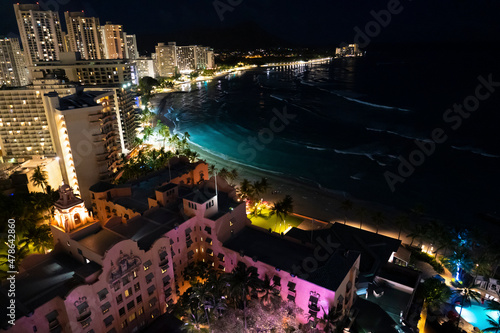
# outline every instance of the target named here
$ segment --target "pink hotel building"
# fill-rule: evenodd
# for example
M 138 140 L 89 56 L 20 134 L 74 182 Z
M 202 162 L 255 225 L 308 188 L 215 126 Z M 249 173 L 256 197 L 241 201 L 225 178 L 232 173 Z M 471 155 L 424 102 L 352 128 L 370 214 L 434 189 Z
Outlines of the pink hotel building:
M 182 278 L 182 272 L 189 263 L 203 261 L 225 272 L 231 272 L 239 262 L 256 267 L 261 279 L 267 275 L 283 299 L 295 303 L 306 315 L 321 316 L 332 307 L 348 314 L 355 297 L 355 286 L 360 264 L 360 252 L 343 250 L 339 243 L 332 243 L 330 239 L 321 240 L 322 247 L 301 239 L 274 233 L 251 225 L 246 215 L 245 203 L 238 200 L 234 189 L 221 179 L 217 180 L 217 196 L 214 178 L 207 180 L 208 170 L 206 163 L 190 164 L 180 160 L 171 166 L 170 175 L 166 179 L 159 175 L 154 175 L 139 182 L 122 185 L 99 183 L 90 188 L 94 216 L 89 216 L 81 199 L 75 196 L 68 185 L 61 186 L 59 200 L 56 205 L 56 222 L 51 227 L 54 235 L 55 249 L 49 254 L 28 257 L 23 264 L 24 270 L 17 277 L 16 313 L 17 319 L 14 326 L 5 325 L 1 331 L 26 333 L 33 332 L 67 332 L 100 333 L 147 331 L 147 326 L 157 317 L 167 312 L 189 285 Z M 305 236 L 296 229 L 293 234 Z M 305 316 L 301 321 L 308 322 Z

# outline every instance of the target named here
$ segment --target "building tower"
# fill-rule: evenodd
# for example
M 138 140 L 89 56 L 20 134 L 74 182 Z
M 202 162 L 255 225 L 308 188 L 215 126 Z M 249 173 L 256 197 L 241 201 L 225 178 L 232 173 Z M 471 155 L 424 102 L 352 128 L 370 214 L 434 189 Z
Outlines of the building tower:
M 126 58 L 132 60 L 138 59 L 139 57 L 138 49 L 137 44 L 136 35 L 130 35 L 126 34 L 125 36 L 126 44 Z
M 55 220 L 57 225 L 67 233 L 80 226 L 83 225 L 92 220 L 88 213 L 87 209 L 85 208 L 84 201 L 74 195 L 73 190 L 69 185 L 63 184 L 58 190 L 60 198 L 55 203 Z
M 158 76 L 163 77 L 167 77 L 172 76 L 176 74 L 178 65 L 177 54 L 177 47 L 175 42 L 169 42 L 167 46 L 165 43 L 159 43 L 156 47 L 156 65 Z
M 101 31 L 105 57 L 107 59 L 122 59 L 126 58 L 126 46 L 125 37 L 122 25 L 115 25 L 110 22 L 106 22 L 106 24 L 101 27 Z
M 52 61 L 59 60 L 60 53 L 64 51 L 64 43 L 59 14 L 49 10 L 45 11 L 40 9 L 39 4 L 14 4 L 14 9 L 23 47 L 28 64 L 32 64 L 37 62 Z
M 67 36 L 69 51 L 72 52 L 80 52 L 82 59 L 90 60 L 101 59 L 103 58 L 103 54 L 99 18 L 89 17 L 85 17 L 84 12 L 65 12 L 65 18 L 68 32 Z
M 26 86 L 28 83 L 28 74 L 24 56 L 20 48 L 19 40 L 16 38 L 5 38 L 0 40 L 0 86 L 6 85 L 7 86 Z

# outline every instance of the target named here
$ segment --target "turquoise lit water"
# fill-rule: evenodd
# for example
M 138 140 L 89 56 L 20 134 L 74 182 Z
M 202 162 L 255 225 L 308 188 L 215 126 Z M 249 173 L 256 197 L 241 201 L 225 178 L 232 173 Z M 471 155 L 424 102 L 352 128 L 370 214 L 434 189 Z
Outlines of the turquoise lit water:
M 235 167 L 249 167 L 299 179 L 327 190 L 339 191 L 363 200 L 374 201 L 405 209 L 413 208 L 417 203 L 423 204 L 428 214 L 455 224 L 475 225 L 490 228 L 498 232 L 500 226 L 480 220 L 480 214 L 499 215 L 498 200 L 500 196 L 500 148 L 498 137 L 500 122 L 500 89 L 487 100 L 455 131 L 443 119 L 443 113 L 455 103 L 462 103 L 467 96 L 474 92 L 479 75 L 487 76 L 492 70 L 492 59 L 464 58 L 454 54 L 445 57 L 423 54 L 412 58 L 390 61 L 384 56 L 340 60 L 325 64 L 286 67 L 260 68 L 216 79 L 211 82 L 187 85 L 184 92 L 170 94 L 165 97 L 162 113 L 175 125 L 174 131 L 190 133 L 193 146 L 234 163 Z M 446 131 L 448 140 L 437 147 L 434 153 L 392 192 L 385 177 L 385 172 L 397 173 L 400 164 L 399 156 L 406 158 L 416 149 L 415 138 L 428 143 L 431 131 L 439 127 Z M 285 111 L 295 116 L 283 129 L 274 133 L 272 138 L 265 137 L 266 144 L 253 149 L 248 141 L 269 128 L 276 111 Z
M 474 326 L 482 330 L 486 328 L 491 327 L 487 320 L 489 315 L 492 319 L 497 320 L 499 319 L 499 311 L 490 311 L 486 310 L 486 306 L 484 305 L 474 304 L 469 307 L 464 307 L 462 310 L 462 317 L 468 322 Z M 456 306 L 455 308 L 458 313 L 460 313 L 460 306 Z

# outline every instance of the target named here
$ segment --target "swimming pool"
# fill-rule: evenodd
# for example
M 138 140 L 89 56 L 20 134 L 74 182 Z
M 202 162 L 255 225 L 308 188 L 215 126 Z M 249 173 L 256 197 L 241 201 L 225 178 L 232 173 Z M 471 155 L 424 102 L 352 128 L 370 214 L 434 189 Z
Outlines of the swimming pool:
M 479 328 L 481 330 L 491 326 L 487 321 L 488 317 L 487 318 L 487 314 L 495 320 L 498 320 L 499 316 L 499 311 L 492 311 L 486 310 L 486 304 L 484 305 L 477 304 L 473 304 L 470 306 L 464 307 L 462 311 L 462 317 L 468 322 L 474 326 Z M 456 305 L 455 310 L 460 314 L 460 306 Z

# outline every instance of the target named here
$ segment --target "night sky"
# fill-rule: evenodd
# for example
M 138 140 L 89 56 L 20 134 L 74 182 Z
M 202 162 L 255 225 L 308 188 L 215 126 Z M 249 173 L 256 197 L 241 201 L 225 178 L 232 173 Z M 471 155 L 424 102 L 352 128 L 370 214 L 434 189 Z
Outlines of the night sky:
M 250 35 L 258 34 L 264 45 L 269 39 L 284 46 L 331 46 L 352 41 L 356 34 L 354 29 L 357 25 L 363 32 L 366 24 L 374 19 L 370 12 L 386 9 L 390 1 L 370 0 L 219 0 L 220 4 L 239 4 L 224 13 L 222 22 L 215 8 L 213 0 L 146 0 L 142 1 L 116 0 L 47 0 L 45 4 L 58 3 L 60 14 L 64 11 L 85 10 L 88 15 L 100 17 L 102 25 L 107 21 L 124 25 L 126 32 L 137 34 L 140 38 L 139 45 L 143 48 L 151 48 L 153 40 L 160 41 L 178 40 L 178 42 L 227 44 L 228 47 L 239 45 Z M 382 30 L 372 41 L 378 43 L 403 43 L 440 42 L 467 43 L 482 42 L 492 43 L 500 41 L 500 0 L 400 0 L 401 13 L 392 15 L 390 24 Z M 0 6 L 2 16 L 0 22 L 0 35 L 18 34 L 12 4 L 19 1 L 2 0 Z M 194 40 L 198 34 L 201 41 Z M 212 45 L 218 47 L 224 45 Z

